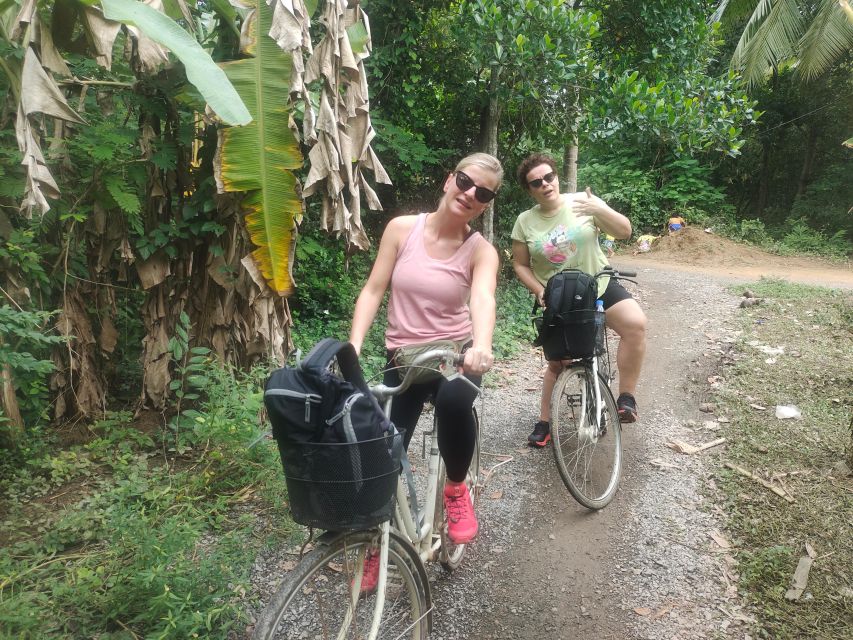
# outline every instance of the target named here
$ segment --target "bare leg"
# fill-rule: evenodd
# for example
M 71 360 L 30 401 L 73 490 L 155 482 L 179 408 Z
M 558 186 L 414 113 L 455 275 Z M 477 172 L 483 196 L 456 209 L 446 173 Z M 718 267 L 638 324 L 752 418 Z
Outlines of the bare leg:
M 540 420 L 546 422 L 550 422 L 550 404 L 552 392 L 559 374 L 562 370 L 562 363 L 559 361 L 548 361 L 548 366 L 543 377 L 543 388 L 540 403 Z
M 619 373 L 619 393 L 635 394 L 645 352 L 646 341 L 645 340 L 647 320 L 645 315 L 637 302 L 632 299 L 626 299 L 615 304 L 606 311 L 606 322 L 621 338 L 617 353 L 617 366 Z

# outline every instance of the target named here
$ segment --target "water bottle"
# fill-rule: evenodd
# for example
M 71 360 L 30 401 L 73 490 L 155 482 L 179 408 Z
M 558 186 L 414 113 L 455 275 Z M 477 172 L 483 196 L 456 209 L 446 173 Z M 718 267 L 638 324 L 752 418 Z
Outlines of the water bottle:
M 603 300 L 597 299 L 595 306 L 594 324 L 595 326 L 595 353 L 598 355 L 604 353 L 605 331 L 605 313 L 603 305 Z

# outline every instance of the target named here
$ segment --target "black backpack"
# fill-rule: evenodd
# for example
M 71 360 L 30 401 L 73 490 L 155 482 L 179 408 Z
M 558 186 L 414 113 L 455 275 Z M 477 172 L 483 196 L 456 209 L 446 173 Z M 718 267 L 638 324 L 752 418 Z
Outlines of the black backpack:
M 569 269 L 553 275 L 547 282 L 543 296 L 546 306 L 542 316 L 533 320 L 539 336 L 533 344 L 543 347 L 546 359 L 550 360 L 584 358 L 592 356 L 596 349 L 595 305 L 597 297 L 597 285 L 594 277 L 582 271 Z
M 327 338 L 317 343 L 298 367 L 286 367 L 273 371 L 265 384 L 264 402 L 283 463 L 293 519 L 302 524 L 329 529 L 361 529 L 390 518 L 402 451 L 402 438 L 385 415 L 366 384 L 354 349 L 350 343 Z M 342 377 L 334 374 L 329 367 L 336 358 Z

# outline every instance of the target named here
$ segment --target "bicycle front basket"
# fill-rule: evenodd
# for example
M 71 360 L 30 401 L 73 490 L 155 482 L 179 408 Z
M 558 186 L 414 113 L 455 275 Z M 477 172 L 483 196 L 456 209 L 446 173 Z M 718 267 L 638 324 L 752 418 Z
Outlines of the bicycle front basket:
M 403 447 L 402 434 L 394 433 L 379 438 L 349 443 L 278 443 L 283 466 L 293 520 L 300 524 L 335 531 L 365 529 L 390 519 L 392 515 Z
M 548 326 L 543 333 L 542 343 L 544 354 L 547 360 L 572 359 L 592 357 L 596 350 L 596 336 L 595 311 L 583 309 L 564 313 L 561 321 L 553 326 Z

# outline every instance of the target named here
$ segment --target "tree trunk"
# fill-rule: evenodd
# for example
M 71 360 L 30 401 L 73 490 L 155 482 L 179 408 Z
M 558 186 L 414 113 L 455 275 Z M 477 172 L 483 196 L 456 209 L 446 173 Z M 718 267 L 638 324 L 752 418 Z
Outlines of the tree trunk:
M 52 355 L 55 371 L 50 380 L 50 387 L 56 397 L 54 405 L 54 415 L 57 420 L 75 418 L 82 416 L 89 417 L 105 410 L 107 385 L 103 372 L 103 360 L 96 334 L 88 308 L 97 297 L 97 291 L 91 283 L 75 280 L 70 283 L 63 296 L 62 307 L 57 322 L 57 332 L 65 337 L 67 342 L 54 348 Z
M 808 185 L 812 170 L 816 153 L 816 146 L 818 134 L 816 127 L 812 125 L 808 125 L 807 130 L 807 140 L 803 164 L 798 183 L 797 191 L 795 196 L 795 200 L 804 194 L 805 190 Z
M 489 97 L 487 117 L 484 125 L 484 129 L 481 133 L 481 139 L 485 141 L 483 151 L 497 157 L 498 153 L 498 132 L 500 116 L 502 110 L 498 94 L 500 75 L 500 68 L 496 65 L 492 66 L 489 84 Z M 495 205 L 493 204 L 487 208 L 483 217 L 483 235 L 490 243 L 494 243 L 494 221 Z
M 0 408 L 2 408 L 3 414 L 8 420 L 4 425 L 0 425 L 0 446 L 9 449 L 16 448 L 23 441 L 24 433 L 24 425 L 15 393 L 11 370 L 8 365 L 4 365 L 0 371 Z M 2 344 L 2 338 L 0 338 L 0 344 Z
M 142 406 L 161 410 L 165 408 L 169 395 L 172 359 L 169 343 L 182 310 L 188 314 L 192 328 L 191 346 L 206 346 L 216 353 L 220 361 L 245 369 L 265 359 L 282 365 L 292 349 L 290 330 L 291 319 L 286 299 L 271 291 L 249 255 L 252 248 L 243 220 L 238 200 L 228 194 L 217 197 L 221 216 L 218 222 L 227 228 L 221 239 L 199 244 L 184 253 L 185 259 L 169 263 L 167 256 L 154 256 L 139 266 L 143 286 L 150 274 L 167 274 L 152 286 L 142 310 L 146 333 L 144 340 Z M 217 243 L 221 251 L 213 251 Z
M 578 153 L 577 138 L 574 134 L 571 140 L 564 148 L 564 155 L 563 159 L 564 167 L 564 171 L 563 182 L 565 186 L 565 190 L 570 193 L 574 193 L 578 190 L 577 181 L 577 163 Z
M 570 193 L 578 192 L 577 176 L 578 142 L 579 100 L 579 89 L 575 88 L 573 101 L 567 112 L 568 129 L 567 136 L 567 141 L 564 147 L 563 162 L 564 175 L 562 179 L 565 186 L 565 190 Z
M 755 217 L 760 218 L 767 204 L 768 193 L 769 189 L 770 171 L 769 162 L 770 164 L 770 147 L 772 143 L 770 140 L 764 142 L 760 169 L 759 174 L 759 179 L 758 198 L 755 209 Z

